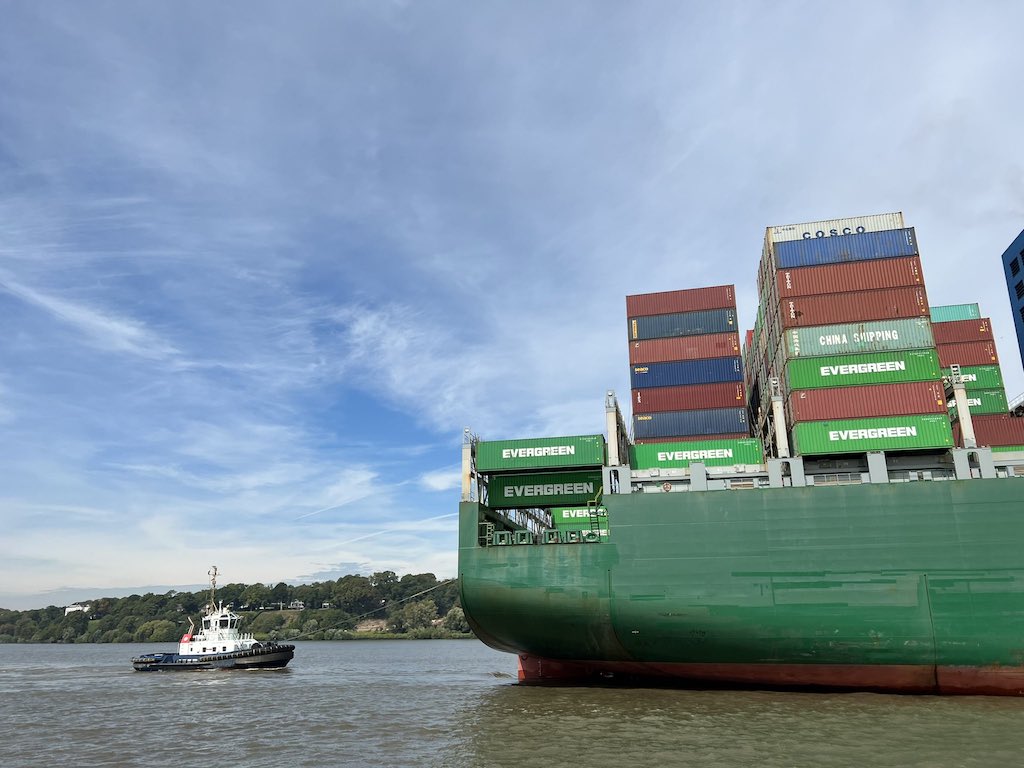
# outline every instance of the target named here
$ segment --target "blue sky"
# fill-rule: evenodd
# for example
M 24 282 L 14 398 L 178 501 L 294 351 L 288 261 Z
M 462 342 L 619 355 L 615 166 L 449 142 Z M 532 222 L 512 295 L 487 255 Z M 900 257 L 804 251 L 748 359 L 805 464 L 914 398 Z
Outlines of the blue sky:
M 24 609 L 143 588 L 197 585 L 215 563 L 226 582 L 300 582 L 382 570 L 455 576 L 459 458 L 463 426 L 490 438 L 601 432 L 606 389 L 628 401 L 624 295 L 734 282 L 745 328 L 755 313 L 755 273 L 765 226 L 899 209 L 917 230 L 931 303 L 979 302 L 994 324 L 1010 396 L 1024 390 L 999 255 L 1024 226 L 1024 101 L 1021 96 L 1023 6 L 1018 3 L 816 3 L 352 2 L 53 2 L 6 3 L 0 50 L 0 606 Z

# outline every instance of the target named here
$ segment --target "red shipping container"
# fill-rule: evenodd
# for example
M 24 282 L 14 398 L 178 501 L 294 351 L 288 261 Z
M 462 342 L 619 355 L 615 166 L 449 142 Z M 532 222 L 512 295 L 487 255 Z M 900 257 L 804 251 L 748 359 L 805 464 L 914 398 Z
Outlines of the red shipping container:
M 748 439 L 752 436 L 747 433 L 731 433 L 727 434 L 705 435 L 668 437 L 660 437 L 639 439 L 634 442 L 638 445 L 674 442 L 693 442 L 711 440 L 742 439 Z
M 789 395 L 790 423 L 839 419 L 848 419 L 940 413 L 948 413 L 943 385 L 940 381 L 920 382 L 841 387 L 794 391 Z
M 626 296 L 627 317 L 637 317 L 654 315 L 671 314 L 703 310 L 735 308 L 735 291 L 733 285 L 720 286 L 633 295 Z
M 719 383 L 637 389 L 632 389 L 632 410 L 634 414 L 707 409 L 744 407 L 746 402 L 743 382 Z
M 1024 445 L 1024 418 L 1010 416 L 1006 414 L 994 414 L 992 415 L 972 415 L 972 423 L 978 446 L 1013 446 Z M 959 447 L 964 447 L 960 422 L 956 420 L 953 424 L 954 444 Z
M 782 328 L 816 326 L 889 319 L 927 317 L 929 310 L 924 286 L 917 286 L 789 298 L 780 300 L 779 312 Z
M 900 287 L 924 286 L 920 256 L 880 259 L 815 266 L 782 269 L 776 274 L 777 296 L 782 297 L 806 296 Z
M 705 359 L 721 357 L 734 357 L 740 355 L 738 333 L 732 332 L 634 341 L 630 342 L 629 361 L 631 365 L 637 364 Z
M 991 340 L 993 339 L 990 320 L 986 318 L 937 323 L 933 323 L 932 328 L 936 344 L 958 343 Z
M 937 344 L 936 347 L 941 368 L 947 368 L 954 364 L 965 366 L 985 365 L 998 364 L 998 356 L 994 341 L 976 341 L 946 344 Z M 942 324 L 935 324 L 933 328 L 940 328 Z

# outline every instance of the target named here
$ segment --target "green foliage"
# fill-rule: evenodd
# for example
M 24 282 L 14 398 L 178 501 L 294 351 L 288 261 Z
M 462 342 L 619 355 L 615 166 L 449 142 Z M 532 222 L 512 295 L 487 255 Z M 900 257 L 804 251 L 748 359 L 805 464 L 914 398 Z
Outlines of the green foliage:
M 136 642 L 175 642 L 180 638 L 180 634 L 175 623 L 169 620 L 162 619 L 148 621 L 142 624 L 134 634 L 133 639 Z
M 233 584 L 218 588 L 217 599 L 231 604 L 242 617 L 242 629 L 261 639 L 345 640 L 365 636 L 354 632 L 357 622 L 370 618 L 388 619 L 389 631 L 374 636 L 437 637 L 463 636 L 469 629 L 458 603 L 458 581 L 439 582 L 434 574 L 409 574 L 400 578 L 391 570 L 369 576 L 349 575 L 330 581 L 292 587 L 282 582 L 273 586 Z M 74 611 L 65 616 L 62 606 L 24 611 L 0 609 L 0 643 L 132 643 L 175 643 L 188 627 L 189 616 L 196 620 L 208 600 L 208 589 L 189 593 L 172 590 L 162 595 L 150 593 L 119 598 L 104 597 L 89 601 L 88 611 Z M 307 610 L 287 610 L 292 600 L 303 600 Z
M 451 632 L 468 634 L 472 631 L 466 619 L 464 611 L 461 607 L 456 606 L 451 608 L 445 616 L 442 627 Z
M 423 600 L 404 604 L 393 611 L 390 618 L 390 624 L 393 631 L 403 632 L 430 627 L 437 614 L 436 604 L 431 600 Z

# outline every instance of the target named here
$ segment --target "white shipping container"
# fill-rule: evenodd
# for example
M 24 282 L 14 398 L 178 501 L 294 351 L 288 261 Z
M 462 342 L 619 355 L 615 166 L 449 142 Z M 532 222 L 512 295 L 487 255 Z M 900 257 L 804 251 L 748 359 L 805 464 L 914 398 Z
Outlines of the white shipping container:
M 896 212 L 866 216 L 843 218 L 769 227 L 766 232 L 766 244 L 810 238 L 901 229 L 905 228 L 904 220 L 902 212 Z

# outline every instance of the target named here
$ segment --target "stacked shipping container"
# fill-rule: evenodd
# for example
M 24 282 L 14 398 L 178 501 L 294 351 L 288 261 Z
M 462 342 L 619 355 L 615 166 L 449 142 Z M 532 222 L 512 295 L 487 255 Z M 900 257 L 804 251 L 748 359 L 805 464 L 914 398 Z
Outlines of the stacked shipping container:
M 777 378 L 795 453 L 804 455 L 882 450 L 910 450 L 949 447 L 952 443 L 938 357 L 929 319 L 929 307 L 914 229 L 907 229 L 899 213 L 768 228 L 758 275 L 760 305 L 747 361 L 746 380 L 752 383 L 751 409 L 762 435 L 773 440 L 770 381 Z
M 639 443 L 745 438 L 749 435 L 734 288 L 730 285 L 626 296 L 634 439 Z
M 1008 417 L 1009 408 L 997 355 L 990 318 L 982 317 L 978 304 L 932 307 L 932 319 L 937 349 L 944 376 L 950 376 L 952 365 L 959 365 L 978 444 L 1004 450 L 1024 445 L 1024 420 Z M 947 402 L 956 444 L 962 447 L 963 443 L 955 401 L 950 397 Z
M 581 533 L 595 531 L 603 542 L 607 540 L 609 533 L 607 507 L 568 507 L 554 508 L 550 510 L 553 527 L 557 530 L 567 532 Z
M 477 447 L 476 470 L 487 477 L 487 504 L 493 508 L 547 508 L 563 506 L 592 506 L 600 497 L 603 486 L 602 469 L 607 454 L 603 435 L 574 436 L 480 442 Z

